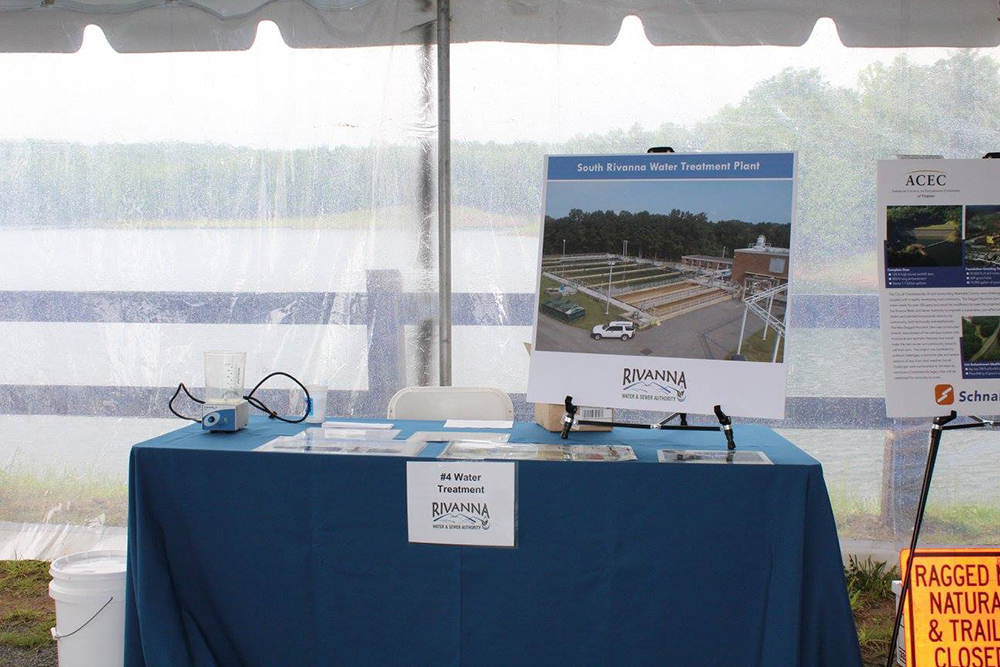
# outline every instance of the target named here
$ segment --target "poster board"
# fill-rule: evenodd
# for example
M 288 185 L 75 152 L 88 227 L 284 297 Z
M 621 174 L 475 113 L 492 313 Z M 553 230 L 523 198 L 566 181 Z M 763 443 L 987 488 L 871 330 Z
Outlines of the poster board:
M 730 415 L 772 418 L 784 418 L 791 240 L 794 228 L 796 155 L 792 153 L 641 154 L 637 155 L 546 156 L 544 202 L 527 401 L 561 404 L 568 394 L 580 405 L 710 414 L 717 403 Z
M 887 417 L 933 417 L 954 410 L 960 415 L 997 414 L 1000 397 L 1000 190 L 1000 160 L 907 159 L 878 162 L 878 273 Z

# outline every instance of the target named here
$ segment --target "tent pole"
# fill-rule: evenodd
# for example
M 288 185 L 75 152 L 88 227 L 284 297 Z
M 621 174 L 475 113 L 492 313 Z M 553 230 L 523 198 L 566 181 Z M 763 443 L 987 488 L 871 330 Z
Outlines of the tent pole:
M 452 315 L 451 300 L 452 292 L 451 269 L 451 197 L 450 193 L 451 177 L 450 102 L 450 0 L 437 0 L 437 81 L 438 103 L 438 251 L 439 273 L 439 385 L 444 386 L 452 385 Z

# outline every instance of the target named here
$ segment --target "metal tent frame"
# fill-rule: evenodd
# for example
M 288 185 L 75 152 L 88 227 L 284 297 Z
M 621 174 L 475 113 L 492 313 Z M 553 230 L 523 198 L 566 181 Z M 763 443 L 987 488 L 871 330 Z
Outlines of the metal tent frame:
M 437 0 L 437 76 L 438 98 L 438 259 L 439 281 L 439 384 L 446 387 L 452 384 L 452 310 L 451 253 L 451 180 L 450 87 L 450 0 Z

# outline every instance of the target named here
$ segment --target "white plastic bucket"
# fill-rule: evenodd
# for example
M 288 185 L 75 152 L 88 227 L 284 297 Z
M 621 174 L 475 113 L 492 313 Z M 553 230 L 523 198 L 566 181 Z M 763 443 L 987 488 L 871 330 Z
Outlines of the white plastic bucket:
M 49 586 L 50 597 L 56 602 L 56 625 L 51 634 L 58 642 L 58 667 L 121 667 L 124 660 L 124 635 L 126 551 L 101 550 L 79 553 L 59 558 L 51 564 L 50 573 L 53 578 Z
M 906 659 L 905 620 L 901 620 L 900 629 L 898 636 L 896 651 L 896 661 L 901 667 L 905 667 Z M 891 585 L 895 598 L 896 607 L 900 606 L 900 596 L 902 589 L 902 580 L 893 580 Z

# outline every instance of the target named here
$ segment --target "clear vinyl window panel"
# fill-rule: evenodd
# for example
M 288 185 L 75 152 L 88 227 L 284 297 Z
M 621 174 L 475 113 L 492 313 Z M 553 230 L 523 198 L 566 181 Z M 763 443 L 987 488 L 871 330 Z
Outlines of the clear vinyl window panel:
M 654 146 L 671 146 L 677 151 L 798 151 L 797 220 L 792 234 L 787 420 L 773 425 L 823 464 L 844 543 L 887 549 L 908 535 L 927 443 L 926 423 L 895 423 L 886 419 L 876 289 L 875 162 L 913 153 L 977 158 L 999 146 L 1000 49 L 847 49 L 841 44 L 832 21 L 820 21 L 803 47 L 653 47 L 646 41 L 640 21 L 627 18 L 615 43 L 606 47 L 475 44 L 454 46 L 456 102 L 453 110 L 455 235 L 478 233 L 486 219 L 499 239 L 519 238 L 530 261 L 520 266 L 513 260 L 507 272 L 531 273 L 536 261 L 543 155 L 571 153 L 641 153 Z M 938 542 L 995 543 L 1000 535 L 1000 493 L 991 481 L 1000 471 L 1000 463 L 983 458 L 976 447 L 955 445 L 948 463 L 963 482 L 945 482 L 932 493 L 929 513 L 939 521 L 932 538 Z M 638 255 L 645 250 L 630 240 L 628 252 Z
M 331 413 L 379 417 L 398 387 L 437 382 L 436 96 L 432 45 L 293 50 L 283 45 L 274 26 L 262 24 L 253 48 L 245 52 L 116 55 L 94 28 L 76 55 L 0 54 L 0 310 L 0 327 L 9 349 L 0 362 L 0 521 L 24 523 L 26 534 L 64 524 L 91 527 L 107 539 L 122 539 L 128 445 L 185 424 L 168 416 L 165 401 L 180 380 L 199 391 L 204 382 L 200 353 L 209 348 L 247 351 L 247 383 L 277 369 L 329 387 Z M 914 475 L 925 445 L 920 425 L 885 421 L 875 285 L 875 160 L 910 153 L 972 158 L 1000 147 L 1000 54 L 997 50 L 845 49 L 830 21 L 821 21 L 803 47 L 652 47 L 637 20 L 627 19 L 617 40 L 607 47 L 475 43 L 452 46 L 454 377 L 458 384 L 496 386 L 513 395 L 519 419 L 533 418 L 523 399 L 534 302 L 544 154 L 632 152 L 668 144 L 678 151 L 799 151 L 800 173 L 793 251 L 787 421 L 774 426 L 823 463 L 842 535 L 850 539 L 890 542 L 904 534 Z M 930 511 L 939 521 L 938 538 L 986 542 L 1000 531 L 997 465 L 976 438 L 941 460 L 962 478 L 932 497 Z M 272 398 L 287 411 L 298 409 L 291 387 L 276 384 Z
M 25 528 L 0 534 L 0 556 L 54 557 L 68 541 L 59 525 L 85 526 L 99 546 L 123 546 L 129 445 L 188 424 L 169 415 L 166 403 L 179 381 L 203 396 L 205 350 L 247 352 L 245 390 L 272 371 L 286 371 L 305 383 L 327 385 L 333 414 L 379 416 L 408 369 L 427 369 L 427 345 L 409 354 L 402 344 L 404 328 L 435 321 L 436 300 L 425 298 L 438 279 L 434 246 L 436 135 L 432 46 L 407 45 L 354 49 L 289 49 L 272 24 L 260 25 L 254 47 L 244 52 L 117 54 L 96 28 L 89 28 L 79 54 L 0 54 L 0 277 L 0 333 L 6 341 L 0 367 L 0 519 Z M 299 391 L 288 380 L 276 379 L 261 394 L 267 404 L 289 414 L 303 411 Z M 198 417 L 197 405 L 180 400 L 178 409 Z

